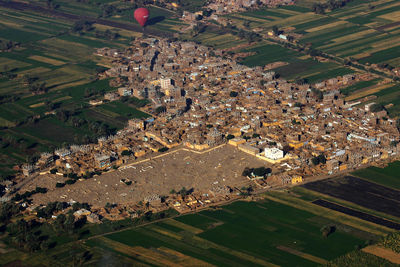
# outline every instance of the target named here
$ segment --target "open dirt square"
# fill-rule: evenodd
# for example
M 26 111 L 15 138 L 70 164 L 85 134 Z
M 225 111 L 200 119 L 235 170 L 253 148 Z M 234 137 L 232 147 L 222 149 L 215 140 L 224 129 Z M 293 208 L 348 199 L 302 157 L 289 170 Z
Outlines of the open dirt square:
M 25 185 L 22 191 L 33 189 L 37 186 L 46 187 L 49 191 L 45 194 L 34 194 L 33 199 L 34 203 L 45 204 L 51 201 L 71 201 L 86 202 L 95 206 L 104 206 L 107 202 L 114 203 L 133 203 L 141 201 L 154 194 L 163 195 L 168 195 L 172 189 L 179 190 L 183 187 L 187 189 L 193 188 L 195 192 L 210 193 L 210 190 L 216 191 L 223 186 L 239 187 L 249 183 L 248 179 L 241 175 L 245 167 L 258 167 L 262 166 L 271 167 L 264 161 L 240 151 L 229 145 L 222 146 L 203 152 L 194 152 L 184 148 L 180 148 L 155 157 L 135 162 L 87 180 L 79 180 L 74 184 L 59 188 L 54 187 L 57 182 L 63 182 L 66 178 L 50 174 L 37 177 Z M 128 179 L 132 181 L 131 186 L 119 181 L 123 179 Z

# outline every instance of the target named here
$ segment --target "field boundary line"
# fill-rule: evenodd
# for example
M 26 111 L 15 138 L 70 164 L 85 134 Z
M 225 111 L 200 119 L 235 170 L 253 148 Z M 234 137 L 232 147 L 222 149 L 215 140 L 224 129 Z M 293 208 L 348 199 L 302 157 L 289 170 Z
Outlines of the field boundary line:
M 325 264 L 329 261 L 326 260 L 310 254 L 302 252 L 292 248 L 280 245 L 281 246 L 277 246 L 278 249 L 289 253 L 314 262 L 321 264 Z
M 268 195 L 264 195 L 266 199 L 287 205 L 302 210 L 309 212 L 315 215 L 331 219 L 343 224 L 348 225 L 357 229 L 375 234 L 375 235 L 384 236 L 389 233 L 394 232 L 394 229 L 392 229 L 363 220 L 356 217 L 350 216 L 346 214 L 329 209 L 316 205 L 308 203 L 310 202 L 299 200 L 301 199 L 296 199 L 297 204 L 290 201 L 291 200 L 283 199 Z M 315 209 L 321 209 L 326 212 L 316 212 Z M 362 224 L 364 225 L 353 223 L 355 221 Z M 341 221 L 340 217 L 347 220 Z M 373 225 L 375 229 L 371 229 Z M 310 205 L 314 205 L 311 208 Z
M 352 174 L 352 176 L 353 176 L 366 181 L 377 185 L 382 186 L 389 188 L 393 190 L 399 191 L 400 193 L 400 189 L 399 189 L 392 187 L 382 184 L 379 183 L 368 179 L 364 177 L 358 175 Z

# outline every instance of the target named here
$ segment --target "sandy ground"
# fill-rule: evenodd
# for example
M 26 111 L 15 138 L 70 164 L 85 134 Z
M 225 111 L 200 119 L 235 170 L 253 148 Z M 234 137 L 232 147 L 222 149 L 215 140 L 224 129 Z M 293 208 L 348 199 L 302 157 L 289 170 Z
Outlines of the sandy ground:
M 375 245 L 371 246 L 369 246 L 365 248 L 361 249 L 365 252 L 375 255 L 379 257 L 384 258 L 391 262 L 396 264 L 400 264 L 400 254 L 397 253 L 389 249 L 385 248 Z
M 209 189 L 217 193 L 222 186 L 240 187 L 250 181 L 241 175 L 245 167 L 258 167 L 262 166 L 271 167 L 264 161 L 240 151 L 229 145 L 224 145 L 211 151 L 206 151 L 201 154 L 183 149 L 178 149 L 160 156 L 134 163 L 121 168 L 87 180 L 79 181 L 72 185 L 67 185 L 62 188 L 56 188 L 55 183 L 66 181 L 63 177 L 51 174 L 39 176 L 24 185 L 20 192 L 31 190 L 38 186 L 45 187 L 50 190 L 45 194 L 34 194 L 33 203 L 43 204 L 53 201 L 67 201 L 74 200 L 80 202 L 86 202 L 96 206 L 104 206 L 107 202 L 114 203 L 134 203 L 142 200 L 154 194 L 163 195 L 168 195 L 172 189 L 179 190 L 183 187 L 187 189 L 193 188 L 195 192 L 210 193 Z M 123 178 L 134 182 L 129 186 L 119 181 Z

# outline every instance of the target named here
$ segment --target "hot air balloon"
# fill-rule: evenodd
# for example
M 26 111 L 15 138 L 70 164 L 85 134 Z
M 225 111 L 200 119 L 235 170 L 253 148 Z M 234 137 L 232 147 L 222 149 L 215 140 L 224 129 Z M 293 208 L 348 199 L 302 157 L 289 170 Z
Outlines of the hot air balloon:
M 139 8 L 134 11 L 134 17 L 142 27 L 144 27 L 146 23 L 149 16 L 149 10 L 145 8 Z

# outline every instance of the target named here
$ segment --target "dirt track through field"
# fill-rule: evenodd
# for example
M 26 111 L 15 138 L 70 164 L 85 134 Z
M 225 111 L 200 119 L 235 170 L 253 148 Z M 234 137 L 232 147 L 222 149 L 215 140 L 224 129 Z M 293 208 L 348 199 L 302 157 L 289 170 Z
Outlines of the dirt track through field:
M 321 264 L 326 264 L 327 262 L 327 261 L 321 258 L 296 250 L 295 249 L 284 246 L 277 246 L 277 248 L 283 251 L 287 252 L 291 254 L 296 255 L 305 259 Z

